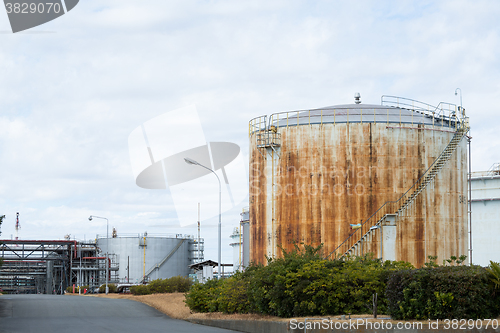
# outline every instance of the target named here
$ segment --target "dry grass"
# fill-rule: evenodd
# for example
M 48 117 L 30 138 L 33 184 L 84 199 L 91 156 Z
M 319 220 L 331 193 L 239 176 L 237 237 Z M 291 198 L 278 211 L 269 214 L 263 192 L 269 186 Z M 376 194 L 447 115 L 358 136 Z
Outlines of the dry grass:
M 172 318 L 179 319 L 187 319 L 191 314 L 190 309 L 185 305 L 184 301 L 185 297 L 183 293 L 167 293 L 163 294 L 141 295 L 136 296 L 131 294 L 110 294 L 106 295 L 104 294 L 88 295 L 88 296 L 109 298 L 118 299 L 128 299 L 140 302 L 148 305 L 156 309 Z
M 256 314 L 226 314 L 218 312 L 210 313 L 192 313 L 185 303 L 185 297 L 183 293 L 166 293 L 162 294 L 143 295 L 121 294 L 104 294 L 88 295 L 88 296 L 109 298 L 118 299 L 128 299 L 140 302 L 148 305 L 156 309 L 172 318 L 185 320 L 194 319 L 211 319 L 234 320 L 255 320 L 278 321 L 290 321 L 291 318 L 282 318 L 271 316 L 267 316 Z M 371 316 L 367 314 L 368 315 L 352 315 L 351 318 L 368 318 Z M 332 321 L 340 319 L 340 316 L 331 316 Z M 319 320 L 326 317 L 308 317 L 309 320 L 315 318 Z M 296 317 L 297 321 L 303 321 L 305 318 Z M 380 317 L 386 317 L 388 316 L 381 315 Z
M 143 295 L 121 294 L 107 294 L 86 295 L 84 296 L 111 298 L 116 299 L 128 299 L 140 302 L 148 305 L 156 309 L 172 318 L 185 320 L 193 318 L 202 319 L 216 319 L 239 320 L 270 320 L 275 321 L 283 319 L 277 317 L 257 315 L 258 314 L 234 314 L 212 313 L 192 313 L 185 303 L 184 304 L 185 297 L 183 293 L 164 293 L 162 294 Z M 68 295 L 79 295 L 69 293 Z
M 184 302 L 185 297 L 183 293 L 172 293 L 170 294 L 161 294 L 143 295 L 137 296 L 129 295 L 130 299 L 141 302 L 155 308 L 156 309 L 172 318 L 181 319 L 186 319 L 190 316 L 191 312 Z
M 184 304 L 185 297 L 183 293 L 173 293 L 171 294 L 157 294 L 136 296 L 131 294 L 104 294 L 90 295 L 88 296 L 122 299 L 128 299 L 144 303 L 155 308 L 156 309 L 172 318 L 185 320 L 194 319 L 210 319 L 233 320 L 255 320 L 278 321 L 283 321 L 288 322 L 293 318 L 282 318 L 270 316 L 266 316 L 255 314 L 226 314 L 218 312 L 212 313 L 192 313 L 185 303 Z M 351 319 L 368 318 L 373 318 L 368 314 L 363 315 L 351 315 Z M 340 315 L 336 316 L 325 316 L 333 321 L 340 320 Z M 326 317 L 317 316 L 315 317 L 308 317 L 309 322 L 310 321 L 315 319 L 320 320 Z M 295 319 L 300 322 L 304 321 L 305 317 L 296 317 Z M 388 316 L 384 315 L 380 315 L 379 318 L 387 318 Z M 389 320 L 385 319 L 386 323 Z

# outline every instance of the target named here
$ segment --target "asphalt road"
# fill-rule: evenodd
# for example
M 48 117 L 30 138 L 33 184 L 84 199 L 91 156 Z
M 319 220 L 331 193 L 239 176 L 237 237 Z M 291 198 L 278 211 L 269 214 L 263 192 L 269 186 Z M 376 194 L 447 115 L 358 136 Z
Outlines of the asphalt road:
M 141 303 L 130 300 L 89 297 L 51 295 L 2 295 L 0 299 L 0 332 L 5 333 L 57 333 L 61 332 L 68 333 L 99 333 L 103 332 L 136 333 L 165 332 L 181 333 L 185 332 L 212 333 L 235 332 L 227 330 L 194 324 L 185 321 L 172 319 L 153 308 Z

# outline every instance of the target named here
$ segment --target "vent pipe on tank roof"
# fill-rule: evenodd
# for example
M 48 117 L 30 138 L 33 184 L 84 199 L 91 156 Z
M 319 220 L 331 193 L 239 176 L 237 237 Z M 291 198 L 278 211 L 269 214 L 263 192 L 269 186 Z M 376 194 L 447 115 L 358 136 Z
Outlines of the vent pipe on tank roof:
M 355 103 L 358 104 L 362 103 L 361 102 L 360 97 L 360 93 L 358 92 L 354 94 Z

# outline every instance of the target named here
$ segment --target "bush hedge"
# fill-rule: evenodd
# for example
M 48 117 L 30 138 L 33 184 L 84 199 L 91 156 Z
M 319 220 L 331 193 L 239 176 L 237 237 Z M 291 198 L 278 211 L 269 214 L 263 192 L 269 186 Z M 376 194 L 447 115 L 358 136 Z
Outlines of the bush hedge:
M 222 280 L 211 280 L 204 284 L 195 283 L 186 295 L 186 303 L 192 311 L 205 312 L 245 313 L 249 312 L 282 317 L 370 313 L 373 294 L 378 293 L 378 312 L 391 315 L 395 319 L 473 319 L 496 318 L 500 313 L 500 291 L 498 287 L 499 277 L 493 265 L 488 269 L 477 266 L 439 266 L 433 261 L 438 257 L 430 257 L 431 262 L 425 264 L 425 268 L 416 269 L 409 263 L 376 260 L 368 255 L 345 259 L 324 260 L 320 254 L 321 247 L 306 246 L 300 251 L 297 245 L 290 253 L 283 252 L 283 259 L 269 259 L 267 266 L 252 265 L 243 272 Z M 444 261 L 444 264 L 459 265 L 465 261 L 465 256 Z
M 372 298 L 374 293 L 380 295 L 384 294 L 386 282 L 391 271 L 398 268 L 407 267 L 406 263 L 381 262 L 368 256 L 358 257 L 348 260 L 324 260 L 319 257 L 298 256 L 296 252 L 271 262 L 266 267 L 253 267 L 248 270 L 249 282 L 248 296 L 255 312 L 282 317 L 322 315 L 344 313 L 366 313 L 371 311 Z M 384 311 L 386 306 L 385 298 L 381 297 L 378 305 L 380 311 Z
M 205 284 L 195 284 L 186 296 L 186 303 L 192 311 L 207 312 L 221 311 L 227 313 L 243 313 L 250 312 L 284 317 L 321 315 L 345 313 L 366 313 L 371 311 L 373 293 L 379 294 L 379 311 L 385 311 L 387 304 L 384 294 L 387 281 L 392 271 L 414 267 L 407 263 L 375 260 L 368 255 L 347 260 L 324 260 L 321 255 L 321 247 L 306 246 L 300 251 L 297 245 L 290 253 L 283 252 L 283 259 L 269 259 L 267 266 L 255 265 L 248 267 L 244 273 L 238 273 L 231 277 L 220 281 L 212 280 Z
M 439 267 L 396 271 L 391 274 L 387 286 L 386 295 L 388 303 L 388 313 L 395 319 L 450 319 L 454 318 L 467 319 L 475 319 L 496 318 L 500 313 L 500 293 L 493 294 L 488 272 L 485 268 L 478 266 L 443 266 Z
M 75 285 L 75 293 L 79 293 L 80 287 L 83 293 L 85 289 L 88 291 L 90 287 L 87 285 L 79 287 Z M 66 292 L 69 293 L 73 293 L 73 286 L 71 285 L 66 288 Z
M 145 285 L 134 286 L 130 287 L 131 293 L 135 295 L 144 295 L 158 293 L 186 292 L 191 288 L 192 282 L 189 278 L 181 276 L 176 276 L 170 278 L 153 280 L 149 284 Z
M 185 302 L 192 311 L 201 312 L 217 312 L 219 308 L 218 301 L 219 303 L 219 297 L 221 294 L 221 287 L 224 282 L 229 279 L 220 280 L 212 279 L 203 284 L 199 283 L 194 284 L 186 295 L 186 299 Z
M 108 289 L 109 293 L 116 293 L 117 291 L 117 286 L 114 284 L 109 284 L 108 282 Z M 99 293 L 105 293 L 106 291 L 106 285 L 104 284 L 99 287 Z

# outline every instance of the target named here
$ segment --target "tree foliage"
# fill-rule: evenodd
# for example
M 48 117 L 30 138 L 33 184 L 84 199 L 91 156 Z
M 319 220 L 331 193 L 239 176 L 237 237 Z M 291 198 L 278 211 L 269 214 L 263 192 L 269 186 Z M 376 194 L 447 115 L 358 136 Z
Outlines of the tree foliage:
M 152 281 L 146 285 L 142 285 L 134 286 L 130 287 L 131 293 L 135 295 L 143 295 L 159 293 L 163 293 L 184 292 L 188 291 L 192 284 L 192 282 L 189 278 L 181 276 L 176 276 L 169 278 L 161 279 L 157 279 Z
M 321 254 L 322 246 L 315 247 L 306 245 L 301 248 L 297 244 L 291 252 L 283 251 L 283 258 L 269 258 L 267 266 L 253 264 L 244 271 L 224 280 L 194 285 L 186 296 L 186 302 L 192 311 L 209 312 L 219 311 L 229 313 L 237 312 L 241 313 L 250 312 L 285 317 L 341 314 L 346 313 L 369 313 L 373 294 L 384 295 L 386 282 L 392 271 L 414 267 L 409 264 L 401 262 L 383 262 L 368 255 L 361 257 L 355 257 L 344 260 L 325 260 Z M 385 298 L 381 297 L 379 301 L 379 308 L 382 312 L 386 307 Z
M 496 293 L 500 288 L 500 264 L 496 262 L 490 261 L 490 264 L 487 270 L 489 274 L 490 280 L 492 283 Z
M 108 292 L 111 293 L 115 293 L 117 292 L 117 288 L 116 284 L 108 284 Z M 98 290 L 99 290 L 99 293 L 105 293 L 106 291 L 106 285 L 104 284 L 100 286 Z
M 435 261 L 437 257 L 430 256 L 424 268 L 416 269 L 409 263 L 388 261 L 383 262 L 368 255 L 343 259 L 324 260 L 321 254 L 321 247 L 303 246 L 296 245 L 292 251 L 283 253 L 283 258 L 268 258 L 268 265 L 252 265 L 243 272 L 222 280 L 212 280 L 205 284 L 195 284 L 186 295 L 186 303 L 192 311 L 206 312 L 245 313 L 249 312 L 284 317 L 299 317 L 308 316 L 368 313 L 372 311 L 371 306 L 373 294 L 378 294 L 378 312 L 389 314 L 395 319 L 442 319 L 465 318 L 469 319 L 496 318 L 500 312 L 500 265 L 492 262 L 488 269 L 478 266 L 464 266 L 466 256 L 454 257 L 443 261 L 443 266 L 439 266 Z
M 411 270 L 397 271 L 392 274 L 387 284 L 386 295 L 388 303 L 388 313 L 395 319 L 448 319 L 452 318 L 473 319 L 496 318 L 499 313 L 499 297 L 492 295 L 487 270 L 479 266 L 438 266 Z

